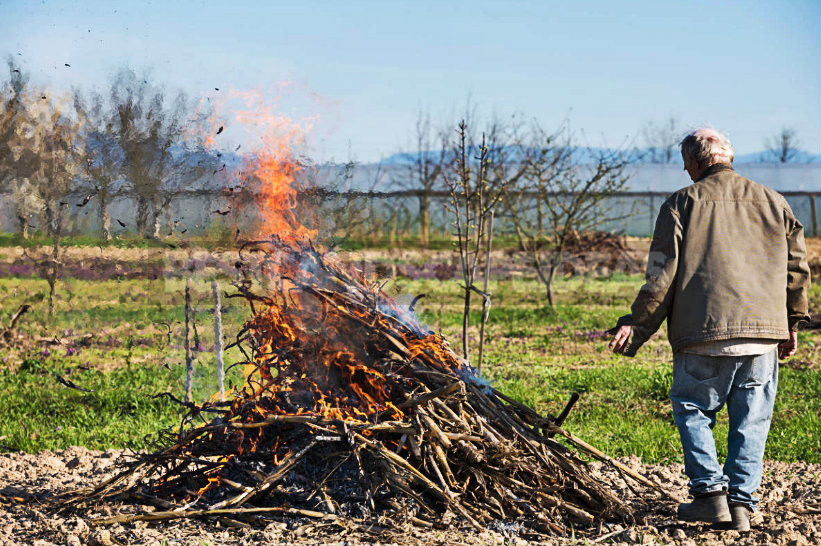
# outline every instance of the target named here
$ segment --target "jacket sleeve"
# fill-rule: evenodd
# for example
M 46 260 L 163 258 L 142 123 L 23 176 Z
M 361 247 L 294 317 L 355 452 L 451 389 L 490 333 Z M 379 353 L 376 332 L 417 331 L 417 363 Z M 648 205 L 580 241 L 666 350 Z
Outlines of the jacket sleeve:
M 624 352 L 625 356 L 634 356 L 638 350 L 659 328 L 669 313 L 673 303 L 683 230 L 680 215 L 673 209 L 669 201 L 662 206 L 656 222 L 653 238 L 649 252 L 645 281 L 631 307 L 631 313 L 620 318 L 617 325 L 632 324 L 632 331 Z
M 788 246 L 787 269 L 787 311 L 789 331 L 796 331 L 801 321 L 809 321 L 808 308 L 808 292 L 810 284 L 810 273 L 804 239 L 803 226 L 794 216 L 788 205 L 785 211 L 785 224 Z

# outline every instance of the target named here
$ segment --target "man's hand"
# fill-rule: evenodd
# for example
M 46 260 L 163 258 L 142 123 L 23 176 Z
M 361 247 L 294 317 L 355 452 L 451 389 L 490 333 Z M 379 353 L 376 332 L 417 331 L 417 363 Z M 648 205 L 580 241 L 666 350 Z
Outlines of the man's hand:
M 627 341 L 632 331 L 632 326 L 628 325 L 622 325 L 616 330 L 613 338 L 610 342 L 608 346 L 614 353 L 623 354 L 627 347 Z
M 783 342 L 778 345 L 778 355 L 779 359 L 785 359 L 791 357 L 796 353 L 797 347 L 797 332 L 789 332 L 789 340 Z

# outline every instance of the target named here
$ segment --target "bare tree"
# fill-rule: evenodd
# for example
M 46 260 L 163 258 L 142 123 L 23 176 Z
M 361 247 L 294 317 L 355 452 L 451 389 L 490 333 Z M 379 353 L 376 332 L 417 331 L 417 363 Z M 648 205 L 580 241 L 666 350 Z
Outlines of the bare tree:
M 19 233 L 24 239 L 28 237 L 32 221 L 43 209 L 43 204 L 32 187 L 30 181 L 22 175 L 19 164 L 24 151 L 19 145 L 20 138 L 31 125 L 30 114 L 28 107 L 31 102 L 35 101 L 34 91 L 29 86 L 28 77 L 11 57 L 7 61 L 9 77 L 0 90 L 0 188 L 11 194 Z
M 420 247 L 427 247 L 430 242 L 430 220 L 431 192 L 444 188 L 442 176 L 442 170 L 448 154 L 447 145 L 447 139 L 443 134 L 435 132 L 432 127 L 429 113 L 419 110 L 416 121 L 412 151 L 400 153 L 404 170 L 394 182 L 397 186 L 417 191 L 418 197 L 419 243 Z
M 641 132 L 643 137 L 646 149 L 645 149 L 641 159 L 650 163 L 670 163 L 678 157 L 678 145 L 681 139 L 681 131 L 678 120 L 673 115 L 659 125 L 651 121 L 645 124 Z
M 553 133 L 548 133 L 534 124 L 527 155 L 528 171 L 518 184 L 509 188 L 505 195 L 505 210 L 513 227 L 521 248 L 528 254 L 539 279 L 545 287 L 548 304 L 555 305 L 554 281 L 563 259 L 565 248 L 573 237 L 580 232 L 595 229 L 614 218 L 607 211 L 606 199 L 625 189 L 629 177 L 625 172 L 627 160 L 621 152 L 601 152 L 592 164 L 582 164 L 577 160 L 578 148 L 573 145 L 570 133 L 566 126 Z
M 93 197 L 96 201 L 97 217 L 99 237 L 107 242 L 111 237 L 111 218 L 107 208 L 118 192 L 117 184 L 124 168 L 124 157 L 123 148 L 120 144 L 117 131 L 119 116 L 116 106 L 106 101 L 102 95 L 93 92 L 86 95 L 75 89 L 74 94 L 75 109 L 82 122 L 84 136 L 83 140 L 84 148 L 82 152 L 85 159 L 85 166 L 82 179 L 83 200 L 81 205 L 85 205 Z
M 486 262 L 489 258 L 487 240 L 494 210 L 502 198 L 508 182 L 501 181 L 497 184 L 492 184 L 488 175 L 489 167 L 489 152 L 486 135 L 482 135 L 481 141 L 477 142 L 470 131 L 465 120 L 458 125 L 456 141 L 453 145 L 453 170 L 443 170 L 443 177 L 449 190 L 450 198 L 447 208 L 453 219 L 463 281 L 464 301 L 462 328 L 462 353 L 464 358 L 469 360 L 470 354 L 468 339 L 469 317 L 471 305 L 471 296 L 474 291 L 484 299 L 484 309 L 488 309 L 489 294 L 478 287 L 476 283 L 476 271 L 483 257 Z M 482 324 L 487 320 L 487 315 L 483 314 Z
M 65 233 L 68 217 L 72 214 L 69 201 L 80 166 L 80 156 L 78 148 L 80 124 L 70 116 L 70 108 L 66 105 L 53 101 L 43 94 L 40 99 L 26 104 L 25 126 L 15 133 L 9 143 L 13 152 L 14 177 L 28 181 L 28 193 L 41 205 L 42 225 L 52 242 L 51 256 L 36 258 L 41 267 L 41 274 L 49 283 L 49 314 L 53 314 L 56 283 L 60 268 L 61 241 Z
M 796 160 L 799 152 L 798 146 L 799 142 L 796 136 L 796 131 L 791 128 L 784 127 L 777 135 L 765 141 L 765 151 L 763 155 L 763 160 L 772 162 L 787 163 L 792 162 Z
M 137 201 L 136 220 L 138 234 L 159 238 L 159 217 L 182 188 L 204 174 L 206 168 L 200 165 L 192 165 L 183 148 L 183 134 L 190 106 L 184 94 L 178 93 L 171 101 L 167 100 L 163 90 L 151 84 L 147 76 L 138 77 L 133 70 L 124 68 L 116 75 L 111 88 L 111 99 L 117 110 L 116 131 L 123 155 L 122 173 Z

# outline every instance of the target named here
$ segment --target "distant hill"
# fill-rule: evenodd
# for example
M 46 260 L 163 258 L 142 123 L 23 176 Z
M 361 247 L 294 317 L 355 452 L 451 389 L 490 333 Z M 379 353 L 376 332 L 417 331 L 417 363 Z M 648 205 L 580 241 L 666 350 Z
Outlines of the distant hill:
M 440 155 L 440 151 L 425 151 L 420 153 L 399 153 L 391 155 L 378 162 L 383 165 L 407 165 L 416 162 L 419 157 L 426 157 L 434 162 Z M 594 163 L 599 156 L 617 154 L 619 150 L 608 148 L 584 147 L 578 147 L 573 150 L 577 161 L 581 163 Z M 645 161 L 645 159 L 654 156 L 652 148 L 641 148 L 620 151 L 633 163 L 658 163 L 651 161 Z M 736 156 L 734 163 L 777 163 L 768 158 L 768 152 L 760 151 Z M 821 154 L 815 155 L 802 150 L 798 150 L 795 157 L 790 163 L 802 164 L 815 163 L 821 163 Z M 506 150 L 508 157 L 516 157 L 524 152 L 514 146 Z M 672 163 L 677 164 L 682 163 L 677 150 Z
M 391 155 L 376 163 L 359 163 L 349 172 L 344 164 L 323 163 L 299 172 L 296 176 L 303 182 L 309 177 L 312 184 L 341 191 L 349 190 L 366 191 L 392 191 L 412 188 L 414 184 L 409 175 L 407 167 L 418 159 L 418 154 L 402 153 Z M 738 172 L 780 191 L 817 191 L 821 186 L 821 155 L 815 156 L 803 151 L 798 154 L 798 160 L 787 164 L 761 161 L 764 152 L 740 155 L 735 160 Z M 672 191 L 689 183 L 689 179 L 682 169 L 680 156 L 669 164 L 647 162 L 643 160 L 650 155 L 649 150 L 634 150 L 623 151 L 632 164 L 628 168 L 630 189 L 638 191 Z M 200 165 L 212 165 L 201 179 L 191 184 L 191 188 L 217 190 L 236 183 L 234 176 L 248 156 L 234 150 L 217 152 L 175 147 L 173 154 L 193 167 Z M 575 160 L 583 165 L 593 165 L 602 154 L 615 154 L 617 150 L 604 148 L 580 147 L 574 150 Z M 440 154 L 437 150 L 422 153 L 431 160 L 438 160 Z M 512 158 L 522 155 L 522 150 L 508 149 L 506 155 Z M 118 181 L 116 190 L 124 185 L 124 181 Z
M 769 154 L 765 151 L 741 155 L 736 157 L 735 162 L 738 163 L 775 163 L 772 159 L 768 158 Z M 802 150 L 798 150 L 790 163 L 806 164 L 813 163 L 821 163 L 821 155 L 814 155 Z
M 420 157 L 425 158 L 431 161 L 436 161 L 440 157 L 440 153 L 437 149 L 436 151 L 425 151 L 417 153 L 401 153 L 393 154 L 382 159 L 379 163 L 383 165 L 391 166 L 396 165 L 407 165 L 415 163 Z M 619 150 L 608 148 L 582 147 L 573 147 L 573 153 L 576 161 L 580 163 L 594 163 L 597 159 L 603 155 L 613 155 L 619 152 Z M 505 156 L 512 159 L 524 157 L 526 149 L 518 146 L 510 146 L 503 149 Z M 621 150 L 626 158 L 632 161 L 639 161 L 645 152 L 641 150 Z M 477 155 L 478 148 L 475 150 L 469 150 L 468 153 L 473 156 Z

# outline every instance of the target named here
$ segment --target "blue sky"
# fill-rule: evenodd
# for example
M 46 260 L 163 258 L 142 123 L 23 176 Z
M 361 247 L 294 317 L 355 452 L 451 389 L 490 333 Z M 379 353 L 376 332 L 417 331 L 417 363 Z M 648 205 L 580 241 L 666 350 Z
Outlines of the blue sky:
M 729 133 L 739 155 L 762 150 L 764 140 L 786 126 L 796 129 L 803 150 L 821 154 L 821 3 L 816 0 L 742 1 L 480 1 L 379 1 L 207 2 L 203 1 L 107 2 L 57 1 L 25 2 L 0 0 L 0 55 L 13 55 L 39 84 L 63 88 L 74 86 L 104 88 L 111 73 L 122 64 L 151 69 L 156 80 L 197 97 L 218 94 L 214 89 L 269 89 L 280 82 L 292 82 L 279 106 L 293 118 L 316 118 L 309 139 L 315 159 L 372 161 L 408 146 L 418 110 L 429 110 L 434 119 L 453 119 L 469 99 L 485 114 L 523 114 L 552 128 L 567 118 L 589 145 L 618 145 L 637 137 L 645 123 L 675 116 L 684 128 L 707 123 Z

